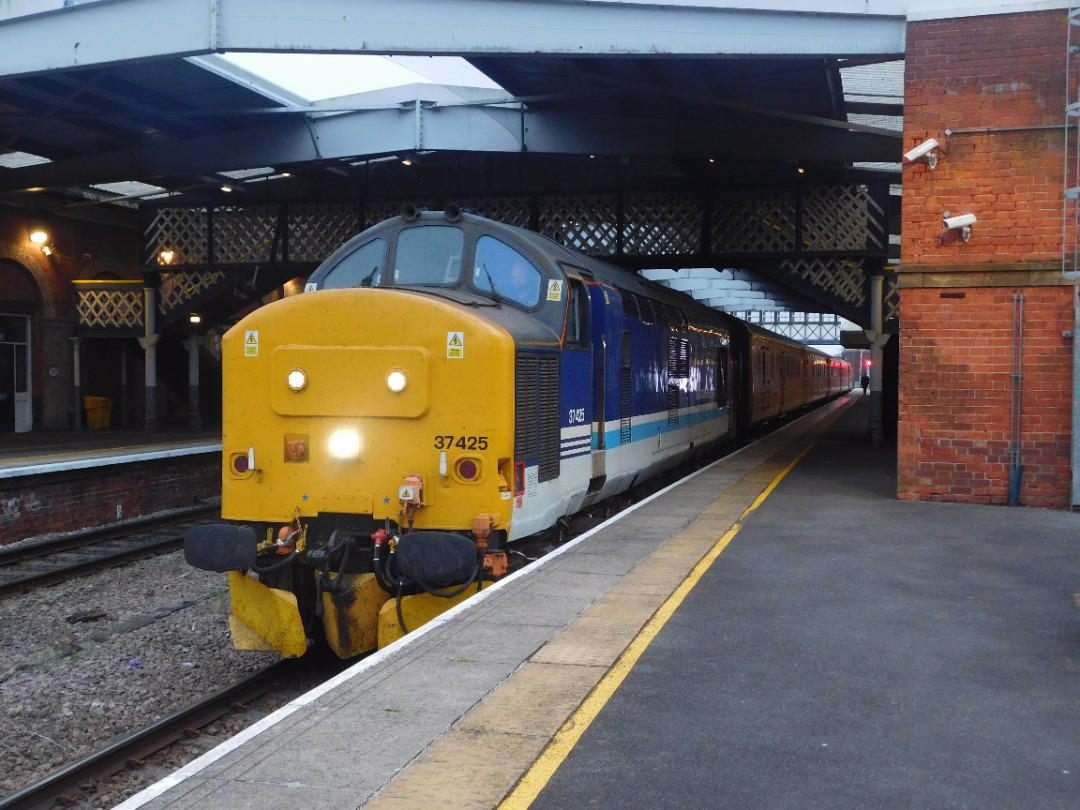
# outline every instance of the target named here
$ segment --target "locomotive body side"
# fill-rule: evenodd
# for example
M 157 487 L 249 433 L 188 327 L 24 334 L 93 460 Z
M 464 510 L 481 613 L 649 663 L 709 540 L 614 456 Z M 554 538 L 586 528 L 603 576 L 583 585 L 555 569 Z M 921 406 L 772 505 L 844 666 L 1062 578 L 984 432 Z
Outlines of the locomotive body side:
M 571 278 L 586 278 L 591 320 L 590 340 L 593 358 L 592 476 L 585 505 L 617 494 L 644 480 L 726 440 L 733 440 L 730 332 L 712 311 L 626 271 L 582 258 L 581 268 L 563 267 Z

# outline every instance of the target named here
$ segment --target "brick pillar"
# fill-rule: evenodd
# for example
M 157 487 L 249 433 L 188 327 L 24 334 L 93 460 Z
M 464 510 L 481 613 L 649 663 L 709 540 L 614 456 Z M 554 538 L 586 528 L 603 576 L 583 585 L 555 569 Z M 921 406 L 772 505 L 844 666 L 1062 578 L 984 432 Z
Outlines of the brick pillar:
M 1021 385 L 1021 446 L 1025 471 L 1019 492 L 1021 505 L 1065 507 L 1070 493 L 1072 341 L 1065 333 L 1072 329 L 1071 283 L 1061 274 L 1067 12 L 1060 10 L 912 22 L 908 29 L 904 151 L 932 136 L 943 145 L 935 170 L 922 161 L 905 166 L 902 203 L 900 391 L 898 445 L 898 496 L 904 498 L 1003 504 L 1008 500 L 1014 298 L 1022 294 L 1025 305 L 1024 364 Z M 976 215 L 969 240 L 942 225 L 944 213 Z

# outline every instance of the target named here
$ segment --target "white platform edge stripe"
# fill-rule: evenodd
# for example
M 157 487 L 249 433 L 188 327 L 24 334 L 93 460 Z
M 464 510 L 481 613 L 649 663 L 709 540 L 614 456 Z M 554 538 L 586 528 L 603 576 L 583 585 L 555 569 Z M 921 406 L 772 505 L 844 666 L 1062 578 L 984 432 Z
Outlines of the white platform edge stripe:
M 490 595 L 520 578 L 534 575 L 547 563 L 583 543 L 595 534 L 622 519 L 653 500 L 705 473 L 722 461 L 729 461 L 747 448 L 741 449 L 715 461 L 649 496 L 546 555 L 533 566 L 518 571 L 484 589 L 467 601 L 457 605 L 434 619 L 296 699 L 186 765 L 174 773 L 151 785 L 113 808 L 113 810 L 136 810 L 218 761 L 265 730 L 272 727 L 300 709 L 309 705 L 333 689 L 379 663 L 460 614 L 472 609 Z

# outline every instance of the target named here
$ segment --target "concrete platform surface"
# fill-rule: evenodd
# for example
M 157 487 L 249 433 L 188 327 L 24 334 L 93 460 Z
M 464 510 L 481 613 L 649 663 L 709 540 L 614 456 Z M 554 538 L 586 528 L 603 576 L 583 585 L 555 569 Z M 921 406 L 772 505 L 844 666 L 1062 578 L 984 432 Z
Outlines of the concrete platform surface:
M 0 478 L 11 478 L 141 460 L 221 451 L 221 433 L 219 427 L 201 430 L 173 430 L 149 433 L 144 431 L 112 429 L 105 430 L 53 431 L 0 434 Z
M 1076 514 L 1026 509 L 896 501 L 894 450 L 868 443 L 866 400 L 856 393 L 824 407 L 639 506 L 359 664 L 118 808 L 473 808 L 666 807 L 693 808 L 1080 807 L 1080 705 L 1073 695 L 1080 662 Z

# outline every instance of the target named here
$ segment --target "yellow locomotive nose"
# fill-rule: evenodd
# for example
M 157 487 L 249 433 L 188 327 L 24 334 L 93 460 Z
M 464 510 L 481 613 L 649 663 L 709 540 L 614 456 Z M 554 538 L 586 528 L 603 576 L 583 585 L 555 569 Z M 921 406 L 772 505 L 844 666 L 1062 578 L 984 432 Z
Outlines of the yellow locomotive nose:
M 474 518 L 488 514 L 495 532 L 510 531 L 514 417 L 505 405 L 514 401 L 515 343 L 507 331 L 449 300 L 395 289 L 323 290 L 288 298 L 253 312 L 223 339 L 223 518 L 254 526 L 261 542 L 258 563 L 237 587 L 232 612 L 248 631 L 241 643 L 251 647 L 254 635 L 290 654 L 322 635 L 345 658 L 400 636 L 396 609 L 379 619 L 387 595 L 371 572 L 372 532 L 386 526 L 391 537 L 413 532 L 450 533 L 475 546 Z M 401 608 L 405 623 L 418 625 L 450 606 L 453 601 L 421 595 L 405 597 Z M 288 576 L 271 568 L 294 550 L 298 556 Z M 306 547 L 290 545 L 297 525 L 306 529 Z M 346 542 L 350 552 L 326 551 L 329 543 Z M 464 379 L 484 380 L 482 398 Z M 323 605 L 319 612 L 312 607 L 316 581 Z M 271 624 L 290 629 L 270 640 Z M 276 617 L 268 624 L 258 618 L 263 610 Z M 411 324 L 406 338 L 400 327 Z

